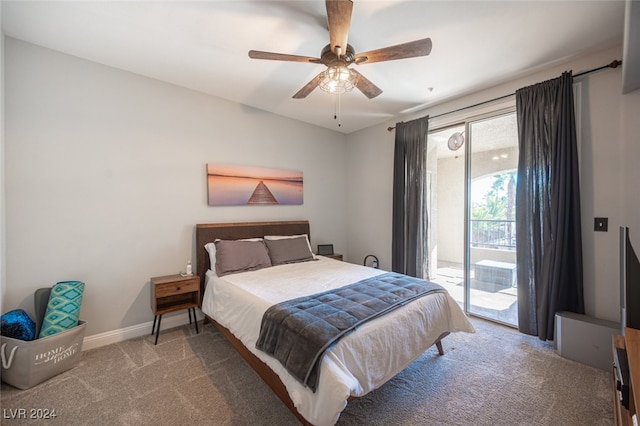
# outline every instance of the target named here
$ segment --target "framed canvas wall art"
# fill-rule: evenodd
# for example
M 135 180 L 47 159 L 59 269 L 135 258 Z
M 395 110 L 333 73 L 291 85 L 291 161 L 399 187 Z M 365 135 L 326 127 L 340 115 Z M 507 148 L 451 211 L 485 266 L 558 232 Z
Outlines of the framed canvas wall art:
M 303 205 L 303 175 L 302 171 L 214 163 L 207 163 L 207 179 L 208 205 L 213 206 L 246 205 Z

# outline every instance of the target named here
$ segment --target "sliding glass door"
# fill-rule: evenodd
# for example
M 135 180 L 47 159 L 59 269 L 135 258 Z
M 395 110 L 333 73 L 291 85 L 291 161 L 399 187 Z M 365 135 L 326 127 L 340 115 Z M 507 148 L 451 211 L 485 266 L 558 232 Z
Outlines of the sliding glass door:
M 469 122 L 469 195 L 468 248 L 470 268 L 469 273 L 469 313 L 517 326 L 515 203 L 516 174 L 518 158 L 518 148 L 516 114 L 514 112 Z
M 432 265 L 430 278 L 446 287 L 455 299 L 468 313 L 511 325 L 517 326 L 517 311 L 515 231 L 515 183 L 518 158 L 516 112 L 509 112 L 475 119 L 431 132 L 429 137 L 430 213 L 431 240 L 429 244 Z
M 449 143 L 449 138 L 453 135 L 459 135 L 464 136 L 465 126 L 463 124 L 430 132 L 427 144 L 428 148 L 427 167 L 430 183 L 428 187 L 429 195 L 429 242 L 428 247 L 431 267 L 429 279 L 444 286 L 459 304 L 464 307 L 465 295 L 465 264 L 465 192 L 466 158 L 464 144 L 457 146 Z

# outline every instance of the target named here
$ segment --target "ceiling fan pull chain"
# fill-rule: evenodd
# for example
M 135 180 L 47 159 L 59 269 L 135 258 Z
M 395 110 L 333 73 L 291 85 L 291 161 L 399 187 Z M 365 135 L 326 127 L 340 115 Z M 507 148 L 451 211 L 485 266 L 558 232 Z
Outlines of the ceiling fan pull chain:
M 335 96 L 337 96 L 337 113 L 338 127 L 341 127 L 341 93 L 339 93 Z

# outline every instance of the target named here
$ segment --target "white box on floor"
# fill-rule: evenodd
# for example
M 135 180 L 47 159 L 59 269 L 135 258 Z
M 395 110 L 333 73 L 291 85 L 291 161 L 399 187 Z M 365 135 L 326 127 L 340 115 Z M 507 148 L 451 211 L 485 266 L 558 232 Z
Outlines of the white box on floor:
M 595 318 L 584 315 L 568 312 L 560 312 L 555 315 L 555 349 L 560 356 L 610 372 L 613 364 L 612 345 L 612 335 L 620 333 L 620 324 L 615 322 Z

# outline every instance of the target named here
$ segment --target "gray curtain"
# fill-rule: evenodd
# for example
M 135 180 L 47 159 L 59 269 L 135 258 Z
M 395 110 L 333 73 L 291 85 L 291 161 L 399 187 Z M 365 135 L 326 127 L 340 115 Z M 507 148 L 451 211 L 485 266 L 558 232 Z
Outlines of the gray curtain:
M 571 72 L 564 72 L 561 77 L 520 89 L 516 93 L 516 101 L 519 141 L 519 160 L 517 177 L 516 202 L 518 299 L 519 330 L 524 333 L 537 336 L 542 340 L 554 340 L 554 313 L 561 311 L 584 313 L 579 175 Z
M 393 189 L 392 261 L 392 271 L 420 278 L 425 278 L 428 267 L 428 241 L 427 230 L 428 226 L 426 181 L 428 122 L 428 116 L 405 123 L 397 123 L 395 130 L 394 170 Z

